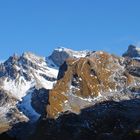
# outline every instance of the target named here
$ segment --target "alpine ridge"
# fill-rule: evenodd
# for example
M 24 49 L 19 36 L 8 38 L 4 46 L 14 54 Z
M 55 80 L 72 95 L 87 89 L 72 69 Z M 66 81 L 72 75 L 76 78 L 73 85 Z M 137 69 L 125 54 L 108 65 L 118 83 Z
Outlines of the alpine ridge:
M 39 112 L 41 111 L 39 110 L 36 111 L 37 108 L 35 102 L 36 97 L 39 97 L 42 91 L 46 89 L 47 90 L 52 89 L 57 79 L 59 64 L 55 63 L 55 53 L 57 49 L 59 54 L 60 53 L 61 58 L 64 62 L 66 59 L 65 55 L 67 55 L 67 57 L 78 57 L 82 53 L 74 51 L 65 48 L 58 48 L 53 51 L 53 54 L 48 57 L 41 57 L 34 54 L 30 52 L 26 52 L 19 56 L 15 53 L 14 55 L 9 57 L 6 61 L 0 64 L 0 90 L 2 94 L 0 99 L 2 103 L 5 102 L 5 104 L 0 106 L 0 112 L 1 116 L 0 123 L 0 133 L 10 128 L 14 125 L 20 122 L 29 122 L 33 123 L 37 121 L 41 115 L 42 114 L 36 113 Z M 35 94 L 36 95 L 32 95 L 37 91 L 41 91 L 40 92 L 39 96 Z M 42 98 L 45 98 L 43 97 L 39 99 L 42 104 Z M 36 107 L 34 109 L 32 105 Z M 87 52 L 82 51 L 86 54 Z M 68 54 L 71 53 L 71 55 Z M 62 50 L 64 51 L 59 51 Z M 33 96 L 33 101 L 32 99 Z
M 140 49 L 134 45 L 130 45 L 127 50 L 122 56 L 118 56 L 102 51 L 90 51 L 86 50 L 82 51 L 76 51 L 62 47 L 54 49 L 51 55 L 47 57 L 40 57 L 30 52 L 26 52 L 19 56 L 15 54 L 11 56 L 4 62 L 0 64 L 0 134 L 1 132 L 0 139 L 4 137 L 10 138 L 14 138 L 18 140 L 47 140 L 45 139 L 54 140 L 63 140 L 65 139 L 70 140 L 111 139 L 139 139 L 140 137 L 140 89 Z
M 67 59 L 65 63 L 60 67 L 60 71 L 58 75 L 58 80 L 56 84 L 49 94 L 49 103 L 50 103 L 47 107 L 47 112 L 49 117 L 51 117 L 55 118 L 59 116 L 59 113 L 64 112 L 69 110 L 70 112 L 79 113 L 81 109 L 91 105 L 95 103 L 95 100 L 100 100 L 98 99 L 104 100 L 105 96 L 107 98 L 112 95 L 113 96 L 117 94 L 119 92 L 123 92 L 123 90 L 128 90 L 129 88 L 133 88 L 138 86 L 139 85 L 140 85 L 139 81 L 140 80 L 135 77 L 126 69 L 127 65 L 125 64 L 127 60 L 121 57 L 119 57 L 100 51 L 99 52 L 95 52 L 92 54 L 84 58 L 72 59 Z M 133 66 L 134 67 L 136 63 L 140 64 L 140 63 L 135 61 L 136 60 L 132 60 Z M 120 100 L 124 98 L 120 96 Z

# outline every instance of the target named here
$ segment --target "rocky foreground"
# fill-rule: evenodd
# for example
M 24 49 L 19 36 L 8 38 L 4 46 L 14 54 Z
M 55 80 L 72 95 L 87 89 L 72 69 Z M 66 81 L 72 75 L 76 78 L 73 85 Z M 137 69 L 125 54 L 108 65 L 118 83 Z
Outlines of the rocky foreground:
M 121 57 L 107 53 L 103 51 L 75 51 L 64 48 L 55 49 L 53 53 L 48 57 L 45 58 L 39 57 L 30 53 L 25 53 L 21 56 L 17 56 L 15 55 L 2 64 L 0 68 L 0 79 L 1 83 L 0 96 L 0 133 L 1 131 L 0 139 L 39 140 L 88 140 L 92 139 L 103 140 L 119 140 L 130 139 L 135 140 L 140 139 L 140 49 L 132 45 L 130 45 L 127 51 Z

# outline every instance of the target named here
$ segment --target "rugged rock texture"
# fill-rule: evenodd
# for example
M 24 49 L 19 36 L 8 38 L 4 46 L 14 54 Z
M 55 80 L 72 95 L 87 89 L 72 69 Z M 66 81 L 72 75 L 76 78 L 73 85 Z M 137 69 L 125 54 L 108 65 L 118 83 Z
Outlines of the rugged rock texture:
M 17 101 L 16 98 L 14 98 L 10 92 L 6 91 L 1 89 L 0 92 L 0 133 L 4 132 L 8 130 L 14 125 L 17 123 L 21 122 L 25 122 L 29 120 L 18 110 L 18 109 L 15 105 Z
M 53 118 L 57 118 L 60 113 L 67 111 L 76 112 L 74 113 L 79 113 L 81 109 L 92 104 L 96 98 L 98 98 L 107 94 L 107 95 L 113 92 L 117 92 L 126 89 L 127 87 L 135 85 L 137 83 L 136 80 L 132 74 L 131 76 L 131 72 L 126 70 L 125 67 L 125 63 L 123 58 L 120 58 L 101 51 L 100 52 L 96 52 L 88 57 L 84 58 L 74 59 L 67 59 L 67 61 L 60 67 L 60 71 L 58 75 L 58 81 L 54 88 L 50 91 L 49 98 L 49 103 L 50 103 L 47 107 L 47 109 L 48 117 Z
M 50 90 L 44 89 L 38 89 L 40 90 L 35 89 L 34 92 L 34 94 L 32 96 L 32 103 L 31 101 L 32 106 L 36 111 L 37 112 L 42 115 L 42 116 L 46 114 L 46 105 L 48 104 L 48 100 L 49 96 L 48 98 L 49 94 L 48 95 L 49 91 Z
M 40 116 L 41 115 L 46 114 L 46 104 L 48 104 L 48 89 L 51 89 L 55 83 L 57 76 L 58 72 L 58 68 L 53 61 L 54 56 L 56 55 L 61 56 L 59 61 L 62 63 L 66 60 L 65 56 L 62 52 L 64 52 L 68 53 L 70 55 L 67 57 L 82 57 L 86 55 L 87 53 L 86 51 L 80 52 L 73 51 L 69 49 L 65 49 L 63 48 L 59 48 L 59 51 L 54 55 L 50 55 L 53 57 L 41 57 L 29 52 L 24 53 L 20 56 L 19 56 L 15 54 L 14 55 L 9 57 L 9 59 L 5 61 L 6 62 L 0 64 L 0 90 L 1 88 L 0 95 L 0 133 L 6 131 L 17 123 L 19 123 L 23 121 L 28 121 L 28 123 L 32 123 L 37 120 Z M 64 50 L 61 52 L 62 49 Z M 21 128 L 21 125 L 17 125 L 20 126 Z
M 44 87 L 42 88 L 51 89 L 53 86 L 53 84 L 56 79 L 58 72 L 58 71 L 55 66 L 53 68 L 51 65 L 51 61 L 47 60 L 49 61 L 46 62 L 45 58 L 41 57 L 31 53 L 25 53 L 21 56 L 14 55 L 10 57 L 9 58 L 9 59 L 0 65 L 0 86 L 2 89 L 10 91 L 17 99 L 21 100 L 22 97 L 25 96 L 27 91 L 31 88 L 35 86 L 36 86 L 37 89 Z
M 140 48 L 137 47 L 133 45 L 131 45 L 127 48 L 129 49 L 122 55 L 125 57 L 132 57 L 130 58 L 140 57 Z
M 52 63 L 51 60 L 47 60 L 43 57 L 41 57 L 31 53 L 24 53 L 23 55 L 19 56 L 15 54 L 3 63 L 0 64 L 0 133 L 5 131 L 10 128 L 17 123 L 24 121 L 26 122 L 27 121 L 32 122 L 36 120 L 39 118 L 39 114 L 32 108 L 31 103 L 31 99 L 33 92 L 32 94 L 34 88 L 38 89 L 43 88 L 47 89 L 51 89 L 57 77 L 58 71 L 57 67 L 54 64 L 52 67 Z
M 81 114 L 77 115 L 73 113 L 65 113 L 55 120 L 51 119 L 43 120 L 41 120 L 34 134 L 30 139 L 31 140 L 40 140 L 38 139 L 45 140 L 97 140 L 127 140 L 125 139 L 132 140 L 139 140 L 140 138 L 140 98 L 138 99 L 134 99 L 126 100 L 118 102 L 112 101 L 105 101 L 81 110 Z
M 56 66 L 61 66 L 64 62 L 65 60 L 69 58 L 73 58 L 84 57 L 89 54 L 93 52 L 87 51 L 73 51 L 73 50 L 61 47 L 62 48 L 58 48 L 54 50 L 52 54 L 51 54 L 49 58 L 54 62 L 54 64 L 58 65 Z
M 55 49 L 53 53 L 50 57 L 43 58 L 30 53 L 25 53 L 21 56 L 14 55 L 5 62 L 0 65 L 0 133 L 10 130 L 6 133 L 0 135 L 0 139 L 10 139 L 15 138 L 18 140 L 32 140 L 30 139 L 43 140 L 61 140 L 65 139 L 80 140 L 94 139 L 101 140 L 112 139 L 116 140 L 133 139 L 140 139 L 140 94 L 140 62 L 138 53 L 139 49 L 132 46 L 130 46 L 124 57 L 118 57 L 102 51 L 95 52 L 85 51 L 74 51 L 64 48 Z M 136 49 L 137 53 L 129 54 L 133 51 Z M 58 66 L 60 66 L 59 75 L 58 73 Z

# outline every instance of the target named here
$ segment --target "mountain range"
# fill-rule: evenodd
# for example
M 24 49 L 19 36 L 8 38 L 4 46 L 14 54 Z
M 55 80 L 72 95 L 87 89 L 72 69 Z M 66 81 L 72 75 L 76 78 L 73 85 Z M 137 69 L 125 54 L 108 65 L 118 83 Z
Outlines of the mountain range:
M 102 51 L 90 51 L 86 50 L 82 51 L 76 51 L 65 48 L 56 48 L 49 57 L 40 57 L 30 52 L 26 52 L 19 56 L 15 54 L 11 56 L 4 62 L 0 64 L 0 139 L 33 140 L 65 140 L 63 139 L 72 140 L 88 140 L 92 139 L 103 140 L 109 139 L 110 140 L 114 139 L 118 140 L 129 139 L 140 139 L 140 48 L 130 44 L 127 51 L 122 56 L 118 56 Z

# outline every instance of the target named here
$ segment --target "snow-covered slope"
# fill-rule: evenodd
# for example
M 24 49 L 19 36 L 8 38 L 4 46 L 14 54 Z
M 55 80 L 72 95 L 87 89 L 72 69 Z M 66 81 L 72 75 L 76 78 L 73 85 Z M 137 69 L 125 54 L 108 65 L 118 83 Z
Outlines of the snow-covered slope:
M 20 100 L 27 94 L 26 92 L 31 88 L 35 86 L 37 88 L 42 88 L 51 89 L 53 86 L 53 84 L 57 77 L 58 71 L 57 67 L 50 67 L 50 63 L 48 59 L 48 63 L 47 63 L 45 58 L 37 56 L 31 53 L 25 53 L 21 56 L 15 56 L 15 55 L 11 57 L 1 65 L 0 74 L 1 78 L 0 80 L 1 84 L 0 86 L 2 89 L 10 91 L 13 95 L 15 97 Z
M 32 100 L 32 95 L 34 90 L 32 89 L 31 89 L 26 96 L 23 97 L 23 101 L 19 103 L 18 104 L 18 108 L 29 118 L 31 122 L 37 121 L 41 115 L 37 113 L 34 109 L 31 104 Z
M 26 119 L 23 120 L 30 120 L 30 122 L 36 121 L 39 118 L 40 114 L 39 114 L 32 108 L 31 104 L 31 100 L 33 92 L 34 91 L 30 89 L 38 89 L 43 88 L 48 89 L 52 89 L 55 81 L 56 81 L 58 72 L 58 67 L 56 67 L 53 63 L 51 59 L 46 59 L 45 57 L 41 57 L 34 54 L 27 52 L 29 53 L 25 53 L 21 56 L 14 55 L 10 57 L 9 58 L 8 60 L 1 64 L 0 65 L 0 88 L 8 93 L 10 93 L 10 97 L 8 98 L 12 98 L 16 100 L 12 101 L 9 102 L 5 99 L 6 104 L 5 105 L 1 107 L 0 114 L 2 113 L 4 116 L 8 116 L 5 114 L 8 114 L 12 108 L 14 108 L 18 111 L 18 115 Z M 17 114 L 14 111 L 13 114 Z M 11 107 L 11 102 L 12 102 L 12 106 Z M 6 110 L 7 111 L 2 111 L 2 110 Z
M 86 50 L 82 51 L 75 51 L 67 48 L 61 47 L 59 47 L 54 50 L 55 51 L 62 52 L 66 52 L 72 56 L 76 58 L 85 57 L 89 51 Z

